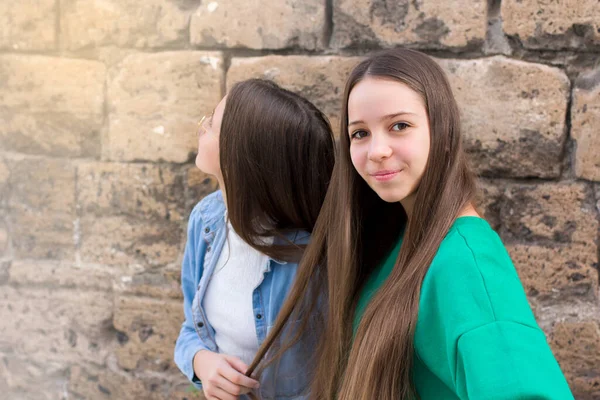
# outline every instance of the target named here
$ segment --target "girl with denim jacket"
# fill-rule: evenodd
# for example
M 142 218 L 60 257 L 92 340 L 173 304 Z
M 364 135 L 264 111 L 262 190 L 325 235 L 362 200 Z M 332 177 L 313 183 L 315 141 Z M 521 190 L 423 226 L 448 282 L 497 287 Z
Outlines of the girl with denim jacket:
M 196 387 L 202 389 L 208 399 L 230 400 L 249 395 L 265 399 L 281 399 L 304 398 L 309 385 L 314 336 L 308 335 L 283 352 L 276 362 L 265 366 L 260 376 L 249 377 L 248 366 L 267 336 L 294 281 L 298 262 L 308 242 L 326 192 L 334 162 L 334 139 L 327 118 L 309 101 L 271 82 L 253 79 L 236 84 L 217 106 L 212 114 L 201 121 L 196 166 L 205 173 L 215 176 L 221 189 L 200 201 L 191 213 L 181 276 L 185 318 L 175 348 L 175 363 Z M 288 333 L 295 332 L 294 323 L 289 323 Z

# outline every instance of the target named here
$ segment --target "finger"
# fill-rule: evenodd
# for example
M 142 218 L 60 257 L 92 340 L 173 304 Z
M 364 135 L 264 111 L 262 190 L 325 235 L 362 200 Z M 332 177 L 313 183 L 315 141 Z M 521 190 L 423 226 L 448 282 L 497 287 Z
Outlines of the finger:
M 236 370 L 232 367 L 228 365 L 228 367 L 223 368 L 217 372 L 221 375 L 234 384 L 240 386 L 244 386 L 248 388 L 257 388 L 260 386 L 259 382 L 253 379 L 248 377 Z
M 228 363 L 239 372 L 243 374 L 245 374 L 248 369 L 248 366 L 240 359 L 236 357 L 232 356 L 226 356 L 225 358 Z
M 243 393 L 242 392 L 242 388 L 243 390 L 245 388 L 233 383 L 221 375 L 215 385 L 229 394 L 233 395 L 238 396 Z
M 234 395 L 228 393 L 222 389 L 217 387 L 213 389 L 213 396 L 218 399 L 221 400 L 238 400 L 238 396 Z

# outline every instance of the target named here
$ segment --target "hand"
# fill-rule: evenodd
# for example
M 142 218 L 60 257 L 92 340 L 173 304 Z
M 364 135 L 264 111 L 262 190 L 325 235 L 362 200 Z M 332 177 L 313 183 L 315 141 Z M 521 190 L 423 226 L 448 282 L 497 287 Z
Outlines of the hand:
M 193 361 L 193 366 L 195 374 L 202 382 L 203 390 L 207 400 L 237 400 L 239 395 L 247 393 L 259 387 L 259 382 L 244 375 L 248 366 L 238 358 L 205 350 L 201 350 L 195 354 Z

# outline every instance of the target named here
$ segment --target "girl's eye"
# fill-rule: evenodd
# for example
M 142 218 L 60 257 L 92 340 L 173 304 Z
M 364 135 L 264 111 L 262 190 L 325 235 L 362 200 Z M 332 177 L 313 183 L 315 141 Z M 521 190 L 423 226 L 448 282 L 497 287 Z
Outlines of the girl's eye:
M 359 130 L 351 134 L 351 139 L 361 139 L 367 136 L 369 134 L 365 131 Z
M 395 131 L 400 131 L 405 129 L 409 127 L 409 125 L 403 122 L 398 122 L 400 123 L 396 123 L 392 126 L 392 130 Z

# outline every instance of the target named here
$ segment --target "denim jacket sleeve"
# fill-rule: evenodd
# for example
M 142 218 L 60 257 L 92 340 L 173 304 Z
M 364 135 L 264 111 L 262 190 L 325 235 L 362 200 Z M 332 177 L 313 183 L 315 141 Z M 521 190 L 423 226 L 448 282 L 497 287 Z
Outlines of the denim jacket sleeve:
M 183 295 L 184 299 L 183 304 L 185 319 L 183 323 L 175 346 L 174 359 L 176 364 L 183 373 L 197 388 L 201 388 L 201 384 L 199 380 L 196 376 L 193 369 L 193 359 L 195 354 L 199 351 L 208 349 L 199 336 L 196 331 L 192 314 L 192 305 L 203 269 L 203 260 L 197 256 L 202 253 L 198 247 L 203 245 L 201 236 L 202 228 L 202 221 L 198 204 L 193 210 L 189 218 L 187 234 L 187 240 L 182 264 L 181 281 Z

